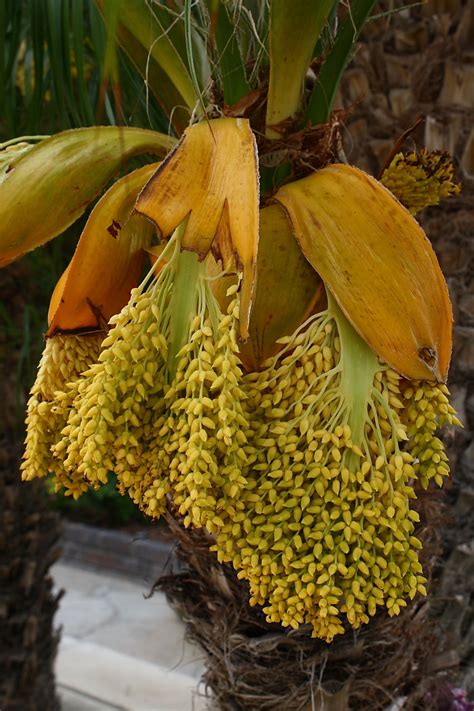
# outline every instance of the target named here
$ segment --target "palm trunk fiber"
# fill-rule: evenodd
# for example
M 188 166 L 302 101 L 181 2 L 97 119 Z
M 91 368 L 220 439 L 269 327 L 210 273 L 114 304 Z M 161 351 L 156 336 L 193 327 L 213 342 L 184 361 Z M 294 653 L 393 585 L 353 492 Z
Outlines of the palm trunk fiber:
M 23 384 L 17 382 L 17 367 L 21 344 L 15 341 L 15 334 L 23 339 L 21 327 L 27 295 L 23 286 L 25 279 L 25 265 L 15 265 L 1 271 L 0 288 L 4 302 L 8 307 L 9 329 L 3 323 L 0 338 L 1 391 L 2 413 L 0 424 L 0 711 L 59 711 L 59 703 L 55 692 L 54 665 L 59 637 L 53 626 L 53 619 L 58 605 L 59 595 L 53 592 L 53 582 L 48 571 L 58 557 L 60 528 L 58 516 L 47 508 L 44 483 L 40 481 L 26 485 L 21 482 L 18 466 L 21 450 L 22 431 L 18 423 L 24 408 Z

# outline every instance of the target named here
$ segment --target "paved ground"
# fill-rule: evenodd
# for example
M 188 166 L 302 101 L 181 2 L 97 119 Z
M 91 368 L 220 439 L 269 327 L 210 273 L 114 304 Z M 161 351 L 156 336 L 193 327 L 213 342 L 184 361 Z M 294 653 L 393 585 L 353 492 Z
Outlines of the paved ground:
M 145 599 L 149 587 L 144 583 L 134 582 L 119 576 L 84 569 L 62 562 L 52 568 L 57 587 L 67 591 L 61 601 L 57 621 L 62 627 L 62 638 L 57 664 L 57 676 L 63 711 L 203 711 L 207 705 L 197 693 L 198 682 L 203 670 L 203 659 L 200 650 L 184 641 L 184 625 L 160 593 Z

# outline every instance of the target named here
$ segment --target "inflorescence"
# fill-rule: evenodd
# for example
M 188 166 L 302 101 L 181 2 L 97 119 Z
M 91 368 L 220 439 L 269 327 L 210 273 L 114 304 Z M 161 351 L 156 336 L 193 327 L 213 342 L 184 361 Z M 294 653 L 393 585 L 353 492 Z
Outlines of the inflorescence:
M 254 412 L 248 447 L 248 483 L 242 497 L 243 510 L 224 524 L 213 547 L 221 561 L 230 562 L 250 584 L 251 604 L 262 605 L 268 621 L 296 628 L 310 622 L 314 636 L 330 641 L 344 630 L 342 614 L 355 629 L 369 620 L 379 606 L 386 606 L 390 615 L 397 614 L 417 592 L 426 593 L 418 553 L 422 545 L 414 533 L 419 516 L 410 504 L 416 498 L 414 486 L 418 478 L 424 487 L 432 477 L 439 483 L 448 472 L 443 445 L 435 436 L 436 426 L 457 421 L 447 400 L 445 388 L 433 385 L 406 387 L 399 374 L 380 362 L 353 330 L 331 299 L 329 310 L 314 317 L 290 339 L 285 339 L 283 351 L 269 361 L 263 372 L 247 375 L 248 408 Z
M 244 394 L 241 388 L 242 373 L 238 357 L 237 332 L 238 319 L 237 284 L 228 289 L 229 304 L 225 315 L 220 311 L 204 269 L 193 254 L 181 254 L 179 241 L 169 245 L 170 257 L 158 274 L 133 291 L 129 303 L 110 322 L 111 328 L 103 343 L 98 361 L 85 370 L 77 384 L 77 391 L 59 439 L 51 448 L 71 477 L 75 471 L 86 484 L 96 487 L 107 483 L 110 471 L 116 474 L 120 491 L 128 494 L 147 515 L 157 517 L 163 513 L 170 495 L 185 525 L 204 526 L 212 532 L 222 525 L 222 514 L 231 515 L 246 483 L 243 475 L 245 432 L 249 426 L 243 408 Z M 176 275 L 183 258 L 191 266 L 188 287 L 191 293 L 188 318 L 181 322 L 176 309 Z M 176 353 L 172 356 L 171 340 Z
M 129 303 L 110 322 L 111 327 L 99 350 L 99 337 L 58 337 L 48 340 L 28 408 L 24 479 L 53 472 L 57 485 L 76 497 L 90 486 L 98 488 L 114 471 L 121 493 L 127 493 L 146 514 L 157 519 L 169 506 L 182 517 L 185 526 L 204 527 L 215 538 L 212 547 L 221 562 L 231 563 L 250 588 L 250 604 L 262 606 L 268 621 L 295 628 L 310 623 L 314 636 L 330 641 L 344 631 L 346 622 L 356 629 L 384 606 L 394 616 L 418 593 L 425 594 L 425 579 L 417 554 L 422 545 L 416 535 L 416 484 L 426 487 L 433 478 L 440 486 L 449 471 L 443 443 L 435 434 L 442 424 L 460 424 L 449 404 L 445 385 L 408 381 L 378 359 L 345 318 L 329 293 L 327 310 L 313 316 L 291 336 L 280 341 L 281 351 L 257 373 L 243 374 L 238 352 L 239 283 L 229 287 L 227 308 L 221 310 L 212 290 L 212 280 L 194 255 L 182 252 L 178 238 L 170 240 L 157 269 L 131 295 Z M 184 317 L 176 297 L 186 293 Z
M 30 480 L 36 477 L 43 477 L 50 473 L 54 474 L 54 483 L 56 490 L 65 487 L 65 493 L 77 497 L 88 488 L 86 483 L 74 473 L 70 477 L 60 460 L 53 458 L 52 451 L 60 437 L 60 433 L 66 422 L 70 408 L 75 396 L 80 374 L 98 358 L 103 334 L 92 334 L 88 335 L 71 335 L 57 336 L 47 340 L 38 368 L 36 380 L 31 390 L 27 408 L 25 450 L 21 467 L 23 480 Z
M 454 169 L 452 160 L 447 153 L 436 151 L 431 152 L 424 149 L 418 152 L 412 152 L 408 154 L 398 153 L 382 175 L 381 182 L 414 214 L 427 207 L 439 204 L 440 200 L 460 192 L 460 185 L 454 181 Z

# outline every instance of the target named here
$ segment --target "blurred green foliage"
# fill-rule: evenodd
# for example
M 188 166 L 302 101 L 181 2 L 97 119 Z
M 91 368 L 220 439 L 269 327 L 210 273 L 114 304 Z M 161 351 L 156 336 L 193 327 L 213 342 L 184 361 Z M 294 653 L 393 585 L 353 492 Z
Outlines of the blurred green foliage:
M 53 493 L 47 480 L 46 483 L 52 508 L 70 519 L 90 524 L 111 527 L 118 527 L 135 524 L 146 525 L 152 525 L 152 521 L 139 511 L 136 506 L 128 496 L 121 496 L 116 489 L 116 477 L 110 473 L 109 482 L 96 491 L 90 489 L 76 501 L 59 493 Z
M 5 139 L 20 135 L 47 134 L 70 128 L 100 124 L 121 124 L 148 127 L 167 132 L 167 123 L 153 96 L 147 96 L 145 83 L 123 52 L 117 48 L 121 101 L 118 107 L 109 87 L 101 97 L 102 68 L 108 44 L 106 28 L 93 0 L 0 0 L 0 138 Z

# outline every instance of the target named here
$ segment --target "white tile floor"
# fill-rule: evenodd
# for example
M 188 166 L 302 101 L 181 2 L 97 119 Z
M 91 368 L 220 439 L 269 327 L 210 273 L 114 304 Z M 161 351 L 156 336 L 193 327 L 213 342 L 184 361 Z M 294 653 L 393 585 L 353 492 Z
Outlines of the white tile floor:
M 160 593 L 145 599 L 149 587 L 119 577 L 79 568 L 61 562 L 52 569 L 57 587 L 66 589 L 56 620 L 63 628 L 57 664 L 57 677 L 64 711 L 99 711 L 118 708 L 122 711 L 203 711 L 207 704 L 197 694 L 198 683 L 203 670 L 203 659 L 201 651 L 184 640 L 184 625 Z
M 60 699 L 62 711 L 127 711 L 125 707 L 119 706 L 111 705 L 84 692 L 79 692 L 59 684 L 58 693 Z

